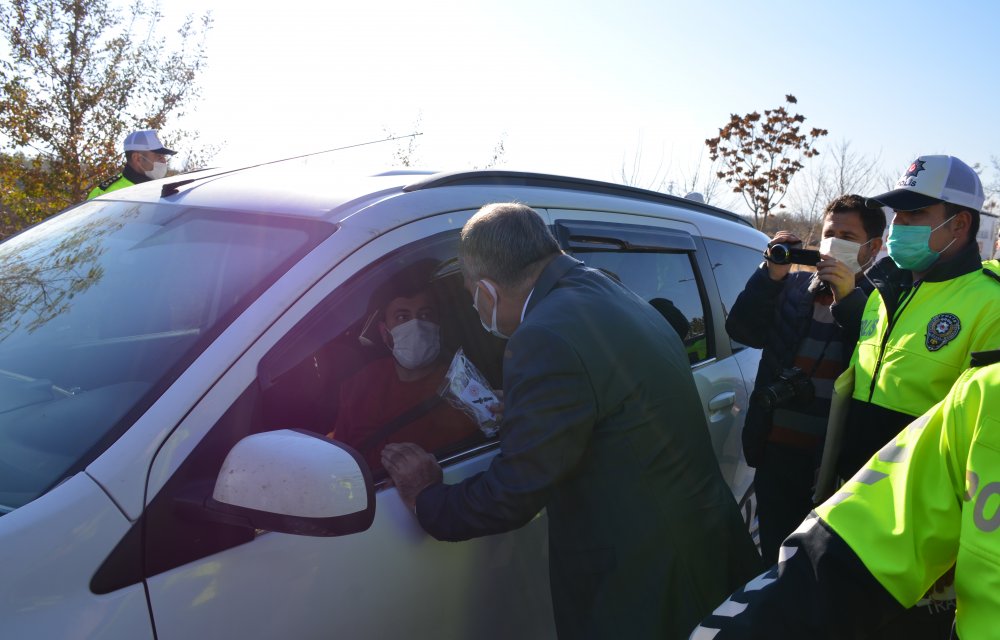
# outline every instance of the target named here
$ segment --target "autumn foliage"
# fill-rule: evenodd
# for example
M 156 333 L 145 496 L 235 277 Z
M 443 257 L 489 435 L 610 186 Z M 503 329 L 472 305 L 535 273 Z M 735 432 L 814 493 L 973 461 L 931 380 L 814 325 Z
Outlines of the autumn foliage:
M 760 113 L 756 111 L 742 116 L 733 114 L 728 124 L 719 129 L 719 136 L 705 141 L 713 161 L 718 161 L 722 167 L 717 176 L 732 186 L 733 192 L 741 194 L 754 216 L 755 225 L 759 230 L 766 225 L 768 217 L 784 198 L 793 175 L 803 167 L 802 160 L 819 154 L 814 145 L 817 139 L 828 134 L 826 129 L 813 128 L 807 132 L 803 132 L 804 115 L 790 112 L 784 105 Z M 784 96 L 788 105 L 797 104 L 796 98 L 791 94 Z
M 198 94 L 196 78 L 205 65 L 205 36 L 212 23 L 208 14 L 197 21 L 189 16 L 170 42 L 156 34 L 163 16 L 154 0 L 139 0 L 116 10 L 107 0 L 0 0 L 0 167 L 0 238 L 85 198 L 87 191 L 120 168 L 123 163 L 121 144 L 128 131 L 148 128 L 159 129 L 178 116 Z M 166 136 L 168 144 L 178 142 L 177 137 Z

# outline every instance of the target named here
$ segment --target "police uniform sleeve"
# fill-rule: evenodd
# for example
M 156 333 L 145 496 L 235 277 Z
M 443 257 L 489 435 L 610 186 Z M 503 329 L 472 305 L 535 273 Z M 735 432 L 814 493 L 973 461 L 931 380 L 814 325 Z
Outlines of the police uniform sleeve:
M 842 489 L 813 513 L 783 544 L 777 565 L 729 597 L 690 637 L 697 640 L 740 638 L 865 637 L 917 602 L 956 561 L 961 523 L 961 497 L 964 492 L 967 437 L 955 425 L 961 410 L 960 392 L 954 392 L 914 422 L 870 460 Z M 960 389 L 965 376 L 955 386 Z

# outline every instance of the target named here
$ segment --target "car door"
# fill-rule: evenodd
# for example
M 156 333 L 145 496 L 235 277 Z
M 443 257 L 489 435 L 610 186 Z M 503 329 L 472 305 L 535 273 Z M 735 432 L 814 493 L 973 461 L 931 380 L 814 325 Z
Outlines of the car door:
M 592 267 L 600 269 L 620 281 L 657 308 L 677 331 L 684 343 L 703 405 L 713 446 L 724 477 L 741 505 L 749 528 L 753 521 L 752 507 L 744 504 L 752 499 L 752 473 L 743 460 L 740 436 L 743 414 L 747 405 L 747 389 L 724 329 L 724 311 L 703 242 L 695 225 L 682 221 L 619 213 L 549 209 L 548 216 L 563 249 Z
M 211 637 L 266 638 L 382 638 L 405 637 L 466 638 L 554 637 L 548 584 L 546 523 L 543 514 L 518 531 L 460 543 L 440 543 L 426 535 L 386 481 L 377 484 L 375 521 L 367 531 L 340 537 L 310 537 L 248 529 L 199 520 L 196 507 L 206 499 L 226 453 L 246 434 L 295 427 L 324 435 L 337 414 L 342 382 L 384 354 L 366 351 L 379 344 L 378 332 L 372 333 L 371 295 L 385 277 L 432 261 L 435 280 L 451 298 L 442 326 L 443 340 L 452 348 L 461 347 L 496 385 L 502 351 L 479 326 L 456 268 L 457 233 L 472 211 L 423 218 L 376 237 L 335 267 L 291 307 L 202 398 L 161 449 L 150 472 L 149 501 L 136 543 L 143 547 L 143 574 L 158 639 L 165 640 Z M 494 439 L 476 436 L 439 449 L 446 482 L 455 483 L 485 469 L 498 448 Z

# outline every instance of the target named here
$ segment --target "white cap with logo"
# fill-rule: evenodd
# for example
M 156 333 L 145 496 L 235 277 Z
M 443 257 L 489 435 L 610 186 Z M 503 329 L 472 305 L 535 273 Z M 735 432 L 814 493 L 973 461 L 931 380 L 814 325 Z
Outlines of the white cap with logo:
M 141 130 L 130 133 L 125 139 L 124 146 L 124 151 L 150 151 L 168 155 L 172 155 L 176 153 L 175 151 L 165 148 L 158 136 L 156 130 Z
M 959 159 L 952 156 L 938 155 L 919 156 L 896 183 L 894 190 L 868 199 L 898 211 L 911 211 L 924 208 L 941 202 L 952 203 L 979 212 L 984 204 L 985 197 L 980 178 L 972 168 Z

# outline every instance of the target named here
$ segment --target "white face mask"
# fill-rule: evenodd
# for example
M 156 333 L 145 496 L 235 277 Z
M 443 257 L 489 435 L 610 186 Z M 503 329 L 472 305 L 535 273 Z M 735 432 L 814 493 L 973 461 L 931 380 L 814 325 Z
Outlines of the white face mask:
M 419 369 L 433 362 L 438 356 L 440 352 L 440 329 L 438 325 L 429 321 L 417 319 L 412 319 L 395 327 L 389 332 L 392 337 L 393 343 L 392 354 L 400 366 L 410 370 Z
M 843 263 L 847 266 L 855 273 L 862 271 L 863 267 L 858 260 L 858 255 L 861 248 L 871 241 L 862 244 L 834 237 L 827 237 L 822 239 L 819 248 L 821 254 L 828 255 Z
M 480 282 L 486 287 L 493 299 L 493 307 L 491 321 L 490 325 L 487 325 L 480 315 L 481 323 L 484 329 L 496 337 L 503 339 L 509 339 L 509 336 L 502 333 L 497 326 L 497 315 L 498 299 L 496 290 L 489 282 L 482 280 Z M 474 309 L 479 313 L 478 301 L 479 293 L 479 287 L 477 286 L 475 291 L 473 303 Z
M 167 172 L 167 163 L 161 162 L 153 162 L 152 170 L 144 171 L 144 174 L 151 179 L 160 179 L 165 177 Z

